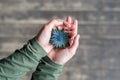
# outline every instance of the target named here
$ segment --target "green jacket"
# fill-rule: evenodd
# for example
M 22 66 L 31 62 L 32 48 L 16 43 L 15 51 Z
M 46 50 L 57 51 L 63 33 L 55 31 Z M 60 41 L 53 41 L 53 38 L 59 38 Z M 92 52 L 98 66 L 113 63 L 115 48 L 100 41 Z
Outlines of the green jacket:
M 55 63 L 52 61 L 46 56 L 47 54 L 44 50 L 38 43 L 34 37 L 33 39 L 29 40 L 26 45 L 22 46 L 24 47 L 19 50 L 16 50 L 12 55 L 8 56 L 8 57 L 1 60 L 0 61 L 0 80 L 21 80 L 21 79 L 26 73 L 34 68 L 36 68 L 36 70 L 33 74 L 31 80 L 57 80 L 57 79 L 60 74 L 62 70 L 63 66 Z

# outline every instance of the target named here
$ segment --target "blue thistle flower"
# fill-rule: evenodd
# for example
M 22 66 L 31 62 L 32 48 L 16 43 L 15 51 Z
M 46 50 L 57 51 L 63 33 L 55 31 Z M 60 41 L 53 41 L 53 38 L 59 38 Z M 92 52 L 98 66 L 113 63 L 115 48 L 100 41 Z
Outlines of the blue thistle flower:
M 64 29 L 60 30 L 58 29 L 56 29 L 52 31 L 50 42 L 52 44 L 56 47 L 54 48 L 64 48 L 68 46 L 69 46 L 69 41 L 70 37 L 68 33 L 64 32 Z

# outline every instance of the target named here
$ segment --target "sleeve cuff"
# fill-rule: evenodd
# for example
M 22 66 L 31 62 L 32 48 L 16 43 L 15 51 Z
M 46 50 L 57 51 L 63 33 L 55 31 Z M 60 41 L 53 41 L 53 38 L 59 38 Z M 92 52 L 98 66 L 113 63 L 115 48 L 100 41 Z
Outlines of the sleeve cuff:
M 54 62 L 47 56 L 46 56 L 42 59 L 50 65 L 55 67 L 53 68 L 63 68 L 64 65 L 61 65 Z
M 43 49 L 41 45 L 39 45 L 39 44 L 36 39 L 37 38 L 32 38 L 34 39 L 29 40 L 30 44 L 31 44 L 33 49 L 37 51 L 40 55 L 44 57 L 45 56 L 47 55 L 46 51 Z

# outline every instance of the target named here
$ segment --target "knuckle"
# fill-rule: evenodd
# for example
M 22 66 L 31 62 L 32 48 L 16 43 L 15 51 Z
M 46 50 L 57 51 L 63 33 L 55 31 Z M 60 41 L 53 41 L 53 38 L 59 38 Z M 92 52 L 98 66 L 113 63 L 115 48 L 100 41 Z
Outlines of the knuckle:
M 46 24 L 45 23 L 44 28 L 47 28 L 48 26 L 48 24 Z
M 56 18 L 53 18 L 52 21 L 55 22 L 60 19 Z
M 52 22 L 56 22 L 56 19 L 52 19 Z

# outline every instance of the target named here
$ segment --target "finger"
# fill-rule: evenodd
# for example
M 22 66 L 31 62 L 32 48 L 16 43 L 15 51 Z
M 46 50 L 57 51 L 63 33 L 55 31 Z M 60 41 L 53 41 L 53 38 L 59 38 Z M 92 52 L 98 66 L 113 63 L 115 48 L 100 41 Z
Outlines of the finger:
M 65 21 L 62 23 L 66 26 L 64 27 L 71 27 L 71 23 L 70 25 L 69 23 Z
M 74 36 L 76 36 L 78 31 L 78 21 L 76 20 L 74 20 L 72 25 L 73 33 L 74 31 Z
M 68 23 L 72 23 L 72 19 L 69 15 L 66 19 L 66 20 Z
M 65 31 L 73 31 L 75 29 L 68 28 L 64 28 Z
M 71 47 L 72 50 L 76 51 L 77 48 L 79 44 L 79 41 L 80 35 L 77 35 L 73 41 L 73 43 Z
M 57 26 L 58 29 L 61 30 L 63 29 L 63 26 Z
M 70 39 L 69 41 L 70 47 L 71 47 L 73 43 L 73 39 Z
M 70 35 L 70 37 L 74 36 L 74 32 L 72 31 L 64 31 Z
M 76 33 L 73 31 L 64 31 L 69 34 L 71 38 L 75 38 L 76 34 L 75 36 Z

